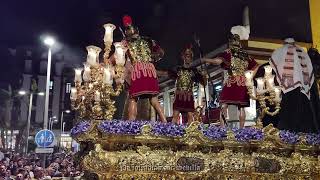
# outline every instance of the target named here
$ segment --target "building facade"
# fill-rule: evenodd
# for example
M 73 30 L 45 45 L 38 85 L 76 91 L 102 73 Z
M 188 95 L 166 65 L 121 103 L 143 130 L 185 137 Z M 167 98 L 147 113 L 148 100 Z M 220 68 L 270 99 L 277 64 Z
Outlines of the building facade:
M 44 94 L 46 89 L 47 57 L 47 49 L 36 47 L 20 47 L 16 48 L 5 48 L 5 51 L 9 54 L 5 57 L 7 61 L 15 64 L 14 68 L 7 78 L 8 79 L 14 79 L 9 85 L 14 88 L 12 91 L 15 103 L 11 109 L 11 117 L 7 120 L 12 126 L 4 128 L 0 130 L 2 134 L 4 134 L 6 141 L 10 141 L 10 146 L 6 147 L 17 149 L 17 145 L 21 146 L 20 151 L 25 146 L 24 142 L 26 142 L 28 116 L 30 99 L 31 87 L 36 84 L 37 90 L 33 94 L 33 98 L 31 111 L 29 140 L 33 138 L 36 132 L 43 128 L 45 98 Z M 47 126 L 54 131 L 56 136 L 58 145 L 60 139 L 69 140 L 70 143 L 66 142 L 62 143 L 71 147 L 71 140 L 65 135 L 61 139 L 61 133 L 68 134 L 73 125 L 74 115 L 70 108 L 70 103 L 69 96 L 73 80 L 73 73 L 74 64 L 68 63 L 72 57 L 62 51 L 53 53 L 52 59 L 50 83 L 49 106 L 49 119 L 52 123 Z M 18 93 L 20 91 L 24 91 L 27 92 L 23 95 Z M 31 140 L 28 143 L 32 143 L 35 141 Z

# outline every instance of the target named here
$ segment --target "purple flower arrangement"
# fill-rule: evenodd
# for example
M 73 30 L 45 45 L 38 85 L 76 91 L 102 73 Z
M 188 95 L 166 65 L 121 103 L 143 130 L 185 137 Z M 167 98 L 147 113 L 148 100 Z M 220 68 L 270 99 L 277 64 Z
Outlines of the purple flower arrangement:
M 134 121 L 114 120 L 108 121 L 104 121 L 98 125 L 98 129 L 102 132 L 108 134 L 135 135 L 142 134 L 142 126 L 150 124 L 152 134 L 157 136 L 178 137 L 182 137 L 185 133 L 186 125 L 179 125 L 172 123 L 167 123 L 144 121 Z M 240 142 L 247 142 L 252 140 L 256 140 L 261 141 L 264 137 L 262 130 L 254 128 L 243 128 L 239 129 L 231 129 L 234 133 L 236 140 Z M 224 128 L 213 125 L 200 124 L 199 129 L 205 136 L 212 140 L 224 140 L 227 136 L 227 128 Z M 281 141 L 288 144 L 295 144 L 299 141 L 299 137 L 298 133 L 293 132 L 285 130 L 281 130 L 279 136 Z M 77 136 L 86 132 L 89 130 L 91 125 L 89 121 L 81 121 L 74 126 L 71 130 L 71 136 Z M 320 145 L 320 134 L 313 134 L 309 133 L 311 134 L 306 134 L 306 143 L 309 145 Z
M 296 133 L 285 130 L 281 130 L 279 136 L 282 142 L 289 144 L 295 144 L 297 143 L 299 139 L 299 135 Z
M 232 129 L 232 130 L 234 133 L 236 140 L 242 142 L 246 142 L 252 140 L 256 140 L 260 141 L 263 140 L 263 133 L 261 129 L 253 128 L 239 128 L 241 129 L 236 128 Z
M 71 129 L 71 134 L 72 136 L 76 136 L 80 134 L 84 133 L 89 130 L 90 126 L 90 123 L 87 121 L 82 121 L 78 123 Z
M 117 134 L 136 135 L 141 134 L 142 130 L 142 126 L 145 125 L 149 124 L 150 125 L 152 130 L 151 131 L 154 135 L 163 136 L 168 136 L 172 137 L 183 136 L 185 127 L 185 126 L 181 125 L 177 125 L 170 123 L 161 123 L 159 122 L 151 123 L 147 121 L 129 121 L 117 120 L 114 120 L 110 121 L 104 121 L 98 126 L 99 130 L 105 133 L 110 134 Z
M 160 136 L 179 137 L 183 136 L 185 134 L 185 130 L 186 126 L 184 125 L 179 125 L 172 123 L 160 123 L 156 122 L 151 124 L 152 129 L 152 133 L 155 135 Z
M 320 145 L 320 134 L 307 134 L 306 137 L 306 141 L 308 145 Z
M 99 130 L 105 133 L 110 134 L 123 134 L 132 135 L 136 135 L 141 133 L 142 126 L 148 123 L 147 121 L 133 121 L 115 120 L 110 120 L 112 121 L 106 120 L 108 121 L 103 121 L 98 127 Z
M 220 127 L 213 125 L 205 126 L 207 125 L 202 124 L 200 125 L 199 126 L 199 130 L 201 130 L 203 134 L 207 137 L 212 140 L 222 140 L 226 138 L 227 136 L 227 129 L 225 128 Z

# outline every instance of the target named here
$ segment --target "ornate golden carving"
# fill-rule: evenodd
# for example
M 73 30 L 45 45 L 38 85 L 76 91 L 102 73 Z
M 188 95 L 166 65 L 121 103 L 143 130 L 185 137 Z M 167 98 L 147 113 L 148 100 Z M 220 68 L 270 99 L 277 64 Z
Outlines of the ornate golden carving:
M 194 147 L 194 146 L 202 144 L 210 142 L 209 141 L 209 139 L 203 135 L 203 133 L 198 129 L 200 124 L 200 122 L 198 121 L 193 121 L 186 129 L 186 134 L 182 138 L 180 141 L 190 146 L 190 147 Z
M 301 144 L 295 145 L 288 145 L 281 142 L 279 138 L 279 130 L 270 125 L 263 129 L 265 136 L 263 141 L 253 141 L 241 143 L 236 141 L 233 131 L 227 131 L 227 139 L 220 141 L 213 141 L 204 136 L 199 129 L 199 122 L 193 122 L 186 128 L 186 132 L 184 136 L 175 138 L 154 136 L 151 131 L 151 126 L 147 125 L 143 126 L 141 135 L 105 135 L 101 136 L 95 129 L 100 121 L 94 121 L 95 123 L 85 136 L 91 139 L 86 139 L 96 144 L 89 154 L 84 157 L 83 164 L 86 170 L 98 174 L 100 179 L 187 179 L 226 179 L 230 178 L 239 179 L 316 179 L 320 177 L 320 164 L 319 147 L 307 148 L 303 136 Z

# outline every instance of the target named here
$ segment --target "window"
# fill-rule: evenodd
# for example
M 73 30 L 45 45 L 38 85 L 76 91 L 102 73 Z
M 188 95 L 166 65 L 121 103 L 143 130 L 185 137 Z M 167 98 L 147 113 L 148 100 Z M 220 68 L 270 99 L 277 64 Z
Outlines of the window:
M 216 87 L 215 85 L 215 90 L 218 92 L 222 90 L 222 85 L 217 85 Z
M 66 93 L 70 93 L 71 91 L 71 83 L 66 83 Z
M 50 82 L 49 89 L 52 90 L 53 88 L 53 84 L 54 84 L 52 80 Z
M 158 97 L 160 105 L 163 107 L 164 103 L 164 101 L 163 96 L 160 96 Z

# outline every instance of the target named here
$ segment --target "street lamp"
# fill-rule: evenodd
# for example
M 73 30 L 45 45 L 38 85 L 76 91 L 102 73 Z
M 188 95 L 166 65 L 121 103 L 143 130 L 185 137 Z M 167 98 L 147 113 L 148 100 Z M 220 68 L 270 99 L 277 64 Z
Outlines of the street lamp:
M 26 148 L 25 152 L 27 153 L 28 149 L 29 138 L 30 132 L 30 125 L 31 117 L 32 109 L 33 95 L 36 94 L 42 96 L 44 95 L 44 92 L 35 92 L 33 89 L 31 92 L 27 92 L 23 90 L 21 90 L 17 93 L 22 96 L 28 94 L 30 95 L 29 98 L 28 114 L 27 125 L 27 135 Z
M 38 95 L 40 96 L 44 96 L 45 94 L 45 92 L 39 92 Z
M 49 119 L 49 123 L 48 127 L 49 125 L 49 130 L 52 130 L 53 126 L 53 124 L 57 122 L 57 117 L 55 116 L 51 117 Z
M 63 122 L 64 114 L 64 113 L 68 113 L 67 114 L 71 112 L 70 110 L 66 110 L 61 112 L 60 121 L 60 147 L 62 147 L 62 135 L 64 132 L 64 128 L 65 122 Z
M 46 129 L 48 128 L 48 117 L 49 99 L 49 91 L 50 83 L 51 65 L 51 48 L 55 43 L 55 39 L 52 37 L 49 36 L 44 39 L 44 43 L 48 48 L 48 55 L 47 72 L 47 76 L 46 83 L 45 104 L 44 119 L 44 123 L 43 128 Z
M 50 47 L 54 45 L 55 41 L 56 40 L 52 37 L 49 36 L 44 39 L 44 44 Z
M 23 90 L 21 90 L 17 93 L 20 95 L 25 95 L 27 92 Z

